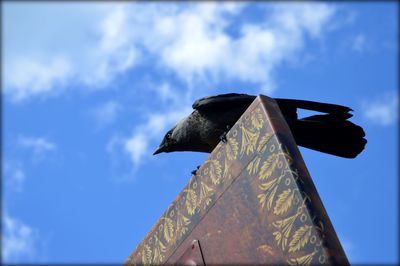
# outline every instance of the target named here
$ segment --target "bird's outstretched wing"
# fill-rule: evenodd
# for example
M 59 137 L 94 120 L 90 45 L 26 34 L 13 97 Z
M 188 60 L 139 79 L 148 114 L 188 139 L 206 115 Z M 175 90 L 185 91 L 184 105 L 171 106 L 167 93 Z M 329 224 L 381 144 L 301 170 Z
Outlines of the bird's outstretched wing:
M 255 96 L 244 94 L 230 93 L 228 94 L 224 94 L 213 96 L 204 97 L 195 101 L 192 106 L 194 110 L 205 111 L 211 110 L 215 112 L 215 109 L 226 108 L 231 109 L 229 108 L 243 107 L 247 108 L 252 102 L 256 98 Z

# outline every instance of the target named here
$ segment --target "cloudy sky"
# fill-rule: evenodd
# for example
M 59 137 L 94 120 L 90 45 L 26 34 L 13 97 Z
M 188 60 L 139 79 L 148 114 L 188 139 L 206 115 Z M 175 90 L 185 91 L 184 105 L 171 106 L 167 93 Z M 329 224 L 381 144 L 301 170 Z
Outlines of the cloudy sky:
M 2 155 L 3 175 L 2 255 L 5 262 L 74 263 L 120 263 L 125 260 L 190 178 L 190 172 L 207 158 L 207 154 L 183 153 L 151 155 L 167 129 L 188 113 L 194 100 L 205 95 L 235 92 L 338 103 L 354 108 L 354 122 L 364 127 L 368 141 L 365 151 L 353 161 L 304 149 L 300 149 L 323 202 L 351 263 L 397 263 L 397 134 L 398 126 L 397 58 L 397 3 L 345 3 L 341 4 L 311 3 L 206 3 L 140 3 L 72 2 L 52 3 L 46 2 L 2 2 L 2 57 L 3 145 Z

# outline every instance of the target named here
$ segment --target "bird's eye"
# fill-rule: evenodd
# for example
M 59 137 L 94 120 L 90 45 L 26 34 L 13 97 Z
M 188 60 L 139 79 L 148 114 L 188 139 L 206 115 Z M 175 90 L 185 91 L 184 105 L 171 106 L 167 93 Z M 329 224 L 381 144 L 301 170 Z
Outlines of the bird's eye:
M 170 139 L 171 137 L 171 133 L 167 133 L 166 135 L 166 139 Z

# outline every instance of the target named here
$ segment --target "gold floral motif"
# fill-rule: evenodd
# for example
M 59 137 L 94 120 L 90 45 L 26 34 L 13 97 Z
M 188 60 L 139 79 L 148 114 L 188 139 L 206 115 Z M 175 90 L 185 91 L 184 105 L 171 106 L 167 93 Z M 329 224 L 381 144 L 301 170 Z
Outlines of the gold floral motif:
M 277 232 L 276 230 L 273 234 L 277 242 L 278 246 L 280 245 L 283 251 L 284 250 L 285 250 L 287 245 L 288 239 L 292 230 L 295 221 L 300 214 L 300 212 L 297 213 L 289 217 L 282 220 L 278 220 L 278 221 L 272 223 L 273 226 L 279 230 Z
M 154 243 L 154 256 L 152 262 L 152 264 L 158 264 L 162 262 L 164 258 L 164 254 L 166 250 L 166 249 L 165 245 L 160 241 L 156 235 L 154 235 L 155 240 Z
M 248 155 L 254 152 L 255 148 L 260 132 L 258 131 L 252 131 L 249 129 L 248 129 L 242 125 L 241 127 L 242 131 L 242 140 L 240 153 L 242 156 L 245 152 L 247 156 Z
M 141 253 L 142 257 L 141 255 L 142 263 L 145 265 L 151 265 L 152 261 L 152 251 L 150 247 L 146 244 L 145 244 L 143 248 Z
M 311 265 L 313 258 L 318 251 L 319 250 L 314 250 L 313 252 L 304 256 L 297 258 L 292 258 L 287 261 L 289 265 L 304 265 L 306 266 Z
M 168 244 L 174 236 L 174 227 L 172 219 L 171 219 L 167 217 L 163 217 L 160 219 L 164 220 L 163 230 L 163 234 L 164 238 L 167 242 Z
M 268 211 L 272 209 L 272 213 L 280 218 L 271 224 L 276 230 L 272 232 L 277 245 L 282 251 L 291 257 L 285 261 L 291 265 L 311 265 L 316 256 L 319 251 L 316 239 L 312 240 L 313 232 L 313 226 L 308 217 L 306 202 L 310 202 L 310 198 L 305 193 L 299 193 L 298 189 L 289 181 L 293 178 L 295 182 L 301 182 L 297 169 L 293 169 L 289 166 L 293 161 L 289 153 L 283 145 L 267 145 L 268 141 L 274 135 L 266 133 L 260 140 L 258 144 L 257 152 L 262 153 L 267 152 L 267 147 L 270 154 L 264 162 L 259 162 L 256 156 L 246 169 L 249 174 L 258 174 L 258 178 L 259 182 L 258 186 L 262 193 L 258 194 L 258 198 L 261 209 L 265 207 Z M 315 250 L 309 254 L 302 253 L 299 257 L 296 252 L 302 250 L 309 244 L 315 246 Z M 285 216 L 292 209 L 294 205 L 297 205 L 297 212 L 289 217 Z M 323 230 L 323 225 L 320 225 L 316 230 Z
M 231 161 L 237 159 L 239 147 L 237 140 L 234 138 L 229 138 L 228 141 L 225 146 L 225 153 L 227 158 Z
M 275 153 L 271 155 L 264 161 L 264 162 L 261 168 L 259 178 L 260 180 L 264 180 L 269 178 L 276 168 L 280 159 L 279 157 L 280 155 L 279 153 Z
M 201 182 L 200 185 L 200 190 L 199 205 L 202 204 L 203 204 L 203 209 L 206 209 L 209 204 L 210 204 L 212 200 L 210 196 L 214 193 L 214 190 L 205 184 L 205 182 Z
M 273 135 L 271 132 L 266 132 L 262 138 L 261 136 L 261 138 L 258 145 L 257 150 L 257 152 L 262 153 L 264 153 L 267 147 L 266 144 L 268 141 Z
M 255 109 L 251 115 L 251 123 L 254 129 L 260 130 L 262 127 L 264 123 L 263 116 L 262 112 L 260 107 L 259 107 Z
M 194 215 L 196 211 L 197 207 L 197 197 L 196 192 L 192 189 L 186 189 L 184 190 L 186 193 L 186 199 L 185 203 L 187 210 L 188 214 L 190 215 Z
M 280 215 L 284 214 L 289 210 L 292 205 L 293 200 L 294 196 L 294 191 L 296 190 L 291 190 L 290 188 L 288 189 L 283 191 L 277 198 L 277 200 L 273 211 L 275 215 Z
M 292 237 L 292 238 L 289 244 L 289 252 L 293 252 L 299 250 L 303 247 L 308 243 L 311 236 L 312 230 L 312 226 L 306 224 L 297 229 L 297 230 Z
M 178 210 L 176 225 L 176 233 L 178 237 L 182 237 L 188 230 L 188 226 L 189 226 L 191 222 L 190 219 L 185 216 L 179 211 Z
M 207 160 L 204 165 L 208 165 L 209 169 L 208 174 L 213 184 L 215 185 L 219 184 L 222 176 L 222 171 L 221 166 L 218 160 Z
M 262 191 L 266 191 L 265 192 L 258 195 L 259 202 L 261 205 L 261 209 L 263 209 L 266 202 L 267 204 L 267 210 L 270 210 L 272 206 L 278 186 L 281 181 L 285 175 L 284 171 L 280 176 L 266 182 L 260 184 L 259 187 Z
M 247 172 L 248 170 L 249 175 L 252 175 L 257 173 L 259 168 L 259 163 L 260 165 L 261 158 L 256 156 L 248 165 L 246 168 Z
M 265 208 L 264 207 L 265 203 L 267 203 L 267 207 L 268 211 L 271 207 L 273 202 L 273 200 L 277 190 L 277 186 L 274 186 L 273 188 L 266 193 L 260 194 L 258 196 L 259 202 L 261 205 L 261 209 Z M 271 182 L 273 182 L 272 180 Z

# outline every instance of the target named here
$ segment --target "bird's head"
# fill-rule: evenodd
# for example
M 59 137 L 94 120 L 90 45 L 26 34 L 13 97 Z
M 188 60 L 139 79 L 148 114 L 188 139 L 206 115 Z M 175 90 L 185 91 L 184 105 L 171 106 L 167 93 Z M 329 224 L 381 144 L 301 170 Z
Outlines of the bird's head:
M 164 152 L 169 153 L 169 152 L 184 151 L 203 151 L 204 144 L 199 137 L 197 125 L 198 124 L 197 120 L 190 116 L 185 118 L 180 121 L 166 133 L 160 145 L 153 154 L 154 155 Z
M 174 127 L 167 132 L 158 148 L 156 150 L 153 154 L 154 155 L 164 152 L 170 152 L 174 151 L 174 147 L 177 145 L 177 141 L 174 138 L 174 131 L 175 127 Z

